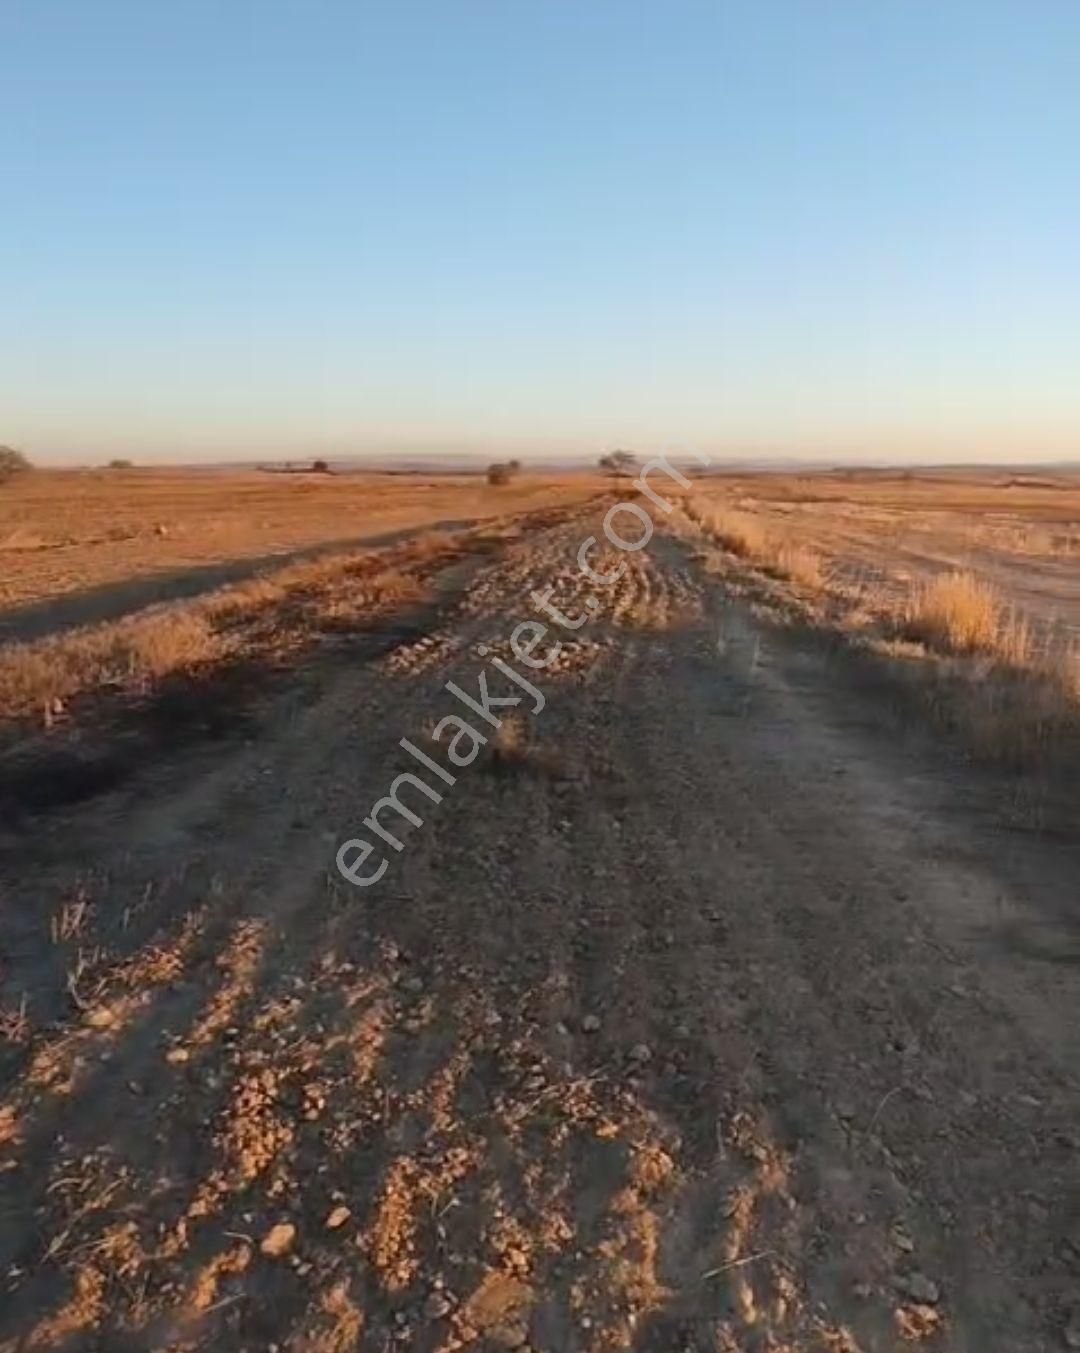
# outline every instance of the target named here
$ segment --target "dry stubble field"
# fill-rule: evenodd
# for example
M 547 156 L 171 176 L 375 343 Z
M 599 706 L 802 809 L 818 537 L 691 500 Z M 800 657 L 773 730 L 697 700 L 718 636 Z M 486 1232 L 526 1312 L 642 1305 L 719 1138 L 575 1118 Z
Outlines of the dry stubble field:
M 1007 476 L 750 476 L 711 478 L 674 493 L 646 550 L 592 556 L 617 581 L 598 587 L 578 571 L 576 549 L 628 484 L 531 476 L 497 490 L 475 480 L 116 474 L 37 476 L 0 488 L 0 1291 L 2 1350 L 656 1350 L 998 1350 L 1020 1353 L 1080 1345 L 1078 1011 L 1075 636 L 1080 492 L 1071 480 L 1011 482 Z M 446 681 L 468 690 L 545 588 L 572 628 L 524 698 L 437 804 L 413 795 L 422 817 L 376 887 L 358 891 L 336 874 L 333 856 L 404 764 L 401 736 L 446 763 L 437 724 L 454 706 Z

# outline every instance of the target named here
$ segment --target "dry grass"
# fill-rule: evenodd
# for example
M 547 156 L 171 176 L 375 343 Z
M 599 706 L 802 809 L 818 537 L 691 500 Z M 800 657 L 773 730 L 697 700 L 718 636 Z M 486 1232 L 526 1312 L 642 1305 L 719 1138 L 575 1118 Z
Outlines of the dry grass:
M 685 508 L 688 514 L 708 536 L 729 553 L 808 588 L 823 588 L 827 582 L 825 569 L 820 554 L 806 545 L 792 541 L 776 528 L 749 513 L 692 499 Z
M 43 707 L 56 717 L 67 700 L 88 689 L 109 686 L 127 687 L 149 683 L 175 671 L 187 670 L 225 655 L 228 642 L 213 630 L 205 616 L 178 608 L 165 608 L 155 614 L 91 628 L 32 644 L 14 644 L 0 652 L 0 714 L 10 717 L 23 716 Z
M 1056 531 L 1042 526 L 1008 522 L 974 522 L 967 530 L 967 538 L 972 546 L 989 548 L 1009 553 L 1036 557 L 1045 556 L 1074 557 L 1080 547 L 1080 536 L 1074 526 Z
M 995 668 L 981 673 L 970 668 L 939 672 L 927 696 L 940 720 L 957 727 L 980 758 L 1020 769 L 1038 768 L 1061 758 L 1071 765 L 1077 736 L 1080 731 L 1080 714 L 1075 689 L 1064 670 Z
M 108 687 L 136 692 L 150 688 L 167 676 L 193 673 L 242 654 L 282 650 L 320 631 L 357 629 L 389 608 L 418 600 L 425 594 L 423 575 L 431 568 L 461 552 L 463 540 L 447 532 L 429 532 L 392 551 L 354 553 L 325 557 L 220 589 L 194 601 L 154 607 L 119 621 L 84 628 L 32 643 L 11 644 L 0 650 L 0 719 L 43 714 L 46 724 L 63 715 L 66 702 L 86 692 Z
M 970 572 L 956 571 L 914 586 L 894 629 L 908 641 L 904 655 L 907 670 L 918 677 L 922 698 L 937 722 L 956 732 L 981 759 L 1025 770 L 1045 767 L 1075 745 L 1080 729 L 1080 686 L 1076 656 L 1072 648 L 1038 651 L 1029 621 L 1006 603 L 996 588 Z
M 721 508 L 704 509 L 698 519 L 717 543 L 738 557 L 750 560 L 763 560 L 771 553 L 773 541 L 763 524 L 751 517 L 735 511 Z
M 971 572 L 953 571 L 916 586 L 905 609 L 904 626 L 908 636 L 946 653 L 963 654 L 983 654 L 1014 666 L 1026 666 L 1032 659 L 1032 639 L 1029 625 L 1014 612 L 1009 611 L 995 588 Z
M 887 660 L 891 671 L 919 707 L 929 712 L 935 723 L 957 736 L 978 759 L 1017 771 L 1041 773 L 1055 767 L 1072 773 L 1080 729 L 1080 668 L 1073 653 L 1019 665 L 990 653 L 948 654 L 922 644 L 860 635 L 854 643 Z
M 826 587 L 828 580 L 820 554 L 806 546 L 787 543 L 779 546 L 775 553 L 775 567 L 782 575 L 811 589 L 820 589 Z
M 912 604 L 912 590 L 944 573 L 967 572 L 997 589 L 1005 606 L 1022 609 L 1040 648 L 1070 633 L 1080 635 L 1080 594 L 1076 589 L 1076 542 L 1080 540 L 1080 474 L 1027 476 L 975 471 L 960 473 L 836 473 L 739 475 L 698 482 L 694 495 L 705 508 L 732 509 L 759 522 L 760 529 L 807 548 L 829 561 L 829 580 L 834 590 L 873 586 L 883 610 L 901 618 Z
M 565 476 L 522 474 L 500 490 L 489 489 L 481 475 L 277 475 L 238 471 L 102 471 L 40 471 L 12 480 L 0 489 L 0 610 L 144 579 L 148 586 L 143 604 L 167 598 L 153 593 L 154 579 L 170 579 L 190 569 L 204 569 L 324 546 L 352 548 L 395 532 L 427 530 L 449 522 L 490 520 L 500 515 L 583 501 L 606 486 L 599 476 L 584 474 Z
M 698 490 L 685 510 L 706 536 L 758 572 L 798 583 L 799 587 L 778 592 L 770 582 L 763 599 L 770 610 L 840 631 L 856 648 L 869 649 L 888 661 L 917 702 L 981 758 L 1025 770 L 1042 769 L 1073 756 L 1080 730 L 1080 642 L 1059 627 L 1062 614 L 1068 615 L 1068 595 L 1060 581 L 1061 544 L 1079 507 L 1075 481 L 1057 488 L 997 486 L 977 477 L 934 481 L 806 476 L 796 481 L 764 475 Z M 1033 520 L 986 527 L 987 506 L 996 501 L 1042 515 Z M 1025 605 L 1044 588 L 1054 587 L 1035 618 L 1013 601 L 996 579 L 1022 587 Z M 1051 561 L 1036 572 L 1016 562 L 1017 541 Z M 981 550 L 966 567 L 946 562 L 974 544 Z
M 9 1009 L 0 1009 L 0 1040 L 16 1046 L 28 1042 L 31 1031 L 31 1027 L 28 1015 L 28 1000 L 25 994 L 21 997 L 18 1005 Z
M 50 935 L 54 944 L 63 944 L 82 937 L 93 915 L 93 907 L 87 896 L 82 890 L 78 890 L 73 897 L 66 900 L 50 920 Z
M 529 748 L 529 737 L 527 727 L 522 716 L 514 713 L 504 717 L 491 740 L 492 763 L 495 768 L 507 768 L 518 767 L 523 764 L 527 757 Z

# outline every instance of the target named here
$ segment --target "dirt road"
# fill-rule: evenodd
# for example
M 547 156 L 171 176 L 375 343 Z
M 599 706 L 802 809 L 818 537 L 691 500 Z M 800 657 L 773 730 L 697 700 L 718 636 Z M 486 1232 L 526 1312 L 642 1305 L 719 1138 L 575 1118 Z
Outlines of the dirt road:
M 185 738 L 106 793 L 3 829 L 3 998 L 7 1035 L 0 1116 L 0 1349 L 417 1350 L 889 1350 L 910 1345 L 975 1353 L 1080 1347 L 1078 848 L 1075 837 L 1003 830 L 997 800 L 975 776 L 912 731 L 844 657 L 808 634 L 771 627 L 704 574 L 682 541 L 657 534 L 536 684 L 547 702 L 536 715 L 519 712 L 436 804 L 413 797 L 422 818 L 376 887 L 356 889 L 339 877 L 333 856 L 408 762 L 400 737 L 434 753 L 433 727 L 456 706 L 444 683 L 475 689 L 477 671 L 532 608 L 529 590 L 549 586 L 565 614 L 581 615 L 589 593 L 574 561 L 586 520 L 532 521 L 500 551 L 456 562 L 422 620 L 327 648 L 214 721 L 215 738 Z

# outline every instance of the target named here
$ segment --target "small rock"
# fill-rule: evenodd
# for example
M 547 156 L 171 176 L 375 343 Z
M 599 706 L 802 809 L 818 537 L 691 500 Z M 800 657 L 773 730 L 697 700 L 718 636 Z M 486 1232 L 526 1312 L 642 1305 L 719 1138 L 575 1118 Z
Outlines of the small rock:
M 329 1229 L 334 1230 L 338 1229 L 348 1221 L 351 1215 L 351 1211 L 347 1206 L 339 1205 L 332 1210 L 326 1220 L 325 1226 Z
M 190 1059 L 190 1052 L 187 1048 L 177 1047 L 169 1050 L 166 1054 L 166 1061 L 175 1065 L 187 1063 Z
M 488 1331 L 488 1336 L 492 1342 L 501 1348 L 512 1349 L 519 1349 L 526 1343 L 528 1336 L 528 1331 L 525 1325 L 517 1323 L 510 1323 L 494 1327 Z
M 420 994 L 423 990 L 424 984 L 422 979 L 418 976 L 410 976 L 403 981 L 402 989 L 411 994 Z
M 906 1253 L 911 1253 L 914 1249 L 914 1243 L 910 1237 L 901 1229 L 897 1227 L 892 1230 L 891 1235 L 891 1239 L 894 1246 L 898 1249 Z
M 261 1244 L 261 1252 L 270 1257 L 281 1257 L 288 1253 L 295 1241 L 296 1233 L 296 1227 L 290 1223 L 277 1223 L 265 1236 Z
M 898 1277 L 896 1281 L 896 1286 L 913 1300 L 922 1304 L 936 1304 L 940 1298 L 940 1291 L 937 1284 L 920 1272 L 916 1271 L 909 1274 Z
M 651 1050 L 647 1044 L 640 1043 L 632 1047 L 628 1055 L 629 1059 L 637 1065 L 644 1065 L 650 1061 L 652 1056 Z
M 441 1319 L 453 1309 L 453 1304 L 450 1298 L 443 1292 L 437 1290 L 430 1293 L 424 1305 L 424 1314 L 426 1318 L 433 1320 Z
M 942 1323 L 942 1316 L 935 1306 L 921 1303 L 915 1303 L 894 1309 L 894 1318 L 904 1340 L 915 1343 L 931 1338 L 940 1330 Z
M 601 1026 L 601 1021 L 595 1014 L 590 1014 L 583 1017 L 581 1021 L 581 1028 L 583 1032 L 588 1033 L 597 1032 Z
M 85 1016 L 85 1023 L 90 1027 L 96 1029 L 102 1029 L 110 1027 L 115 1021 L 115 1016 L 112 1010 L 105 1006 L 99 1006 L 87 1012 Z
M 1072 1317 L 1063 1334 L 1065 1346 L 1070 1349 L 1075 1350 L 1080 1350 L 1080 1313 L 1076 1313 Z

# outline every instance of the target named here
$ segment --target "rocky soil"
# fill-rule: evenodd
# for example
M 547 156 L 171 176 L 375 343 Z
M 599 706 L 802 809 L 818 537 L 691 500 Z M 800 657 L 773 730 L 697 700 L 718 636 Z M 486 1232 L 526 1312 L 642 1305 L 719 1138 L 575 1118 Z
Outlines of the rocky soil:
M 840 653 L 810 634 L 772 623 L 708 574 L 685 541 L 658 533 L 611 588 L 591 587 L 574 560 L 595 522 L 570 513 L 526 518 L 497 547 L 447 568 L 422 622 L 321 648 L 252 692 L 202 737 L 191 727 L 105 791 L 1 826 L 0 1350 L 532 1350 L 556 1353 L 931 1349 L 1015 1353 L 1080 1346 L 1078 845 L 1075 835 L 1005 829 L 997 798 L 948 748 L 931 746 Z M 419 816 L 378 884 L 360 890 L 339 876 L 334 855 L 410 761 L 401 738 L 448 765 L 436 726 L 461 706 L 445 683 L 472 691 L 497 656 L 515 665 L 509 635 L 537 612 L 530 592 L 545 588 L 566 616 L 589 616 L 533 681 L 544 705 L 500 676 L 497 691 L 522 696 L 438 802 L 410 793 Z M 236 693 L 208 683 L 200 699 L 229 701 Z

